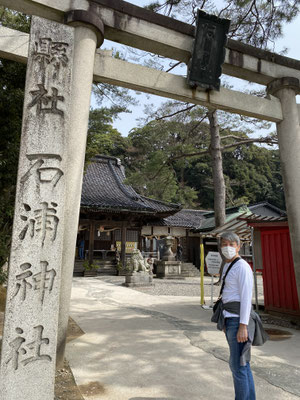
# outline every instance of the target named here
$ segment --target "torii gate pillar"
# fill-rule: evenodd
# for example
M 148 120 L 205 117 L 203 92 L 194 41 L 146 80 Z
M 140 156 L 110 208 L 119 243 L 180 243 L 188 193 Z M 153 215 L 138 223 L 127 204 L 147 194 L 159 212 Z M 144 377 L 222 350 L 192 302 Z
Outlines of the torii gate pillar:
M 277 97 L 280 99 L 282 108 L 283 120 L 277 124 L 277 132 L 278 138 L 282 172 L 284 187 L 290 234 L 298 296 L 300 302 L 300 209 L 299 205 L 300 197 L 300 123 L 298 109 L 296 102 L 296 95 L 300 93 L 300 83 L 297 78 L 285 77 L 273 80 L 268 86 L 268 93 Z
M 75 27 L 74 56 L 72 87 L 72 94 L 70 118 L 70 132 L 67 145 L 68 161 L 68 173 L 66 177 L 65 222 L 65 227 L 63 247 L 64 249 L 62 264 L 59 319 L 57 345 L 57 366 L 62 366 L 64 358 L 64 352 L 65 348 L 69 314 L 69 310 L 74 263 L 79 214 L 85 153 L 89 114 L 91 93 L 93 78 L 94 62 L 96 47 L 100 47 L 104 40 L 104 26 L 99 17 L 91 11 L 77 10 L 68 12 L 65 16 L 65 22 L 70 25 Z

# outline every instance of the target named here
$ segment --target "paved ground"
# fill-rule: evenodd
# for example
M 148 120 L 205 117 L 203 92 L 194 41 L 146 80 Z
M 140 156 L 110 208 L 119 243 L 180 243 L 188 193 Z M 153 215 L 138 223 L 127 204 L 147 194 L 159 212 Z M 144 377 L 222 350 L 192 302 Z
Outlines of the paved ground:
M 202 309 L 199 304 L 199 297 L 182 294 L 182 287 L 176 291 L 176 295 L 155 295 L 122 287 L 119 277 L 74 278 L 72 297 L 71 316 L 86 334 L 69 343 L 67 349 L 67 356 L 78 385 L 94 388 L 84 394 L 86 400 L 211 400 L 217 399 L 227 400 L 234 398 L 231 377 L 227 361 L 228 352 L 224 334 L 216 330 L 215 325 L 210 322 L 211 311 Z M 290 339 L 280 342 L 267 342 L 263 347 L 253 348 L 252 362 L 257 392 L 257 399 L 287 400 L 300 399 L 300 331 L 289 329 L 294 334 Z M 182 281 L 187 291 L 193 293 L 191 288 L 198 283 L 195 278 Z M 172 285 L 181 286 L 175 282 L 165 283 L 169 291 Z M 155 290 L 159 290 L 157 286 L 165 284 L 159 281 Z
M 155 285 L 151 287 L 146 287 L 134 288 L 138 291 L 156 296 L 179 296 L 198 297 L 200 302 L 200 280 L 199 276 L 194 278 L 187 278 L 184 280 L 169 279 L 171 280 L 161 279 L 155 279 Z M 206 304 L 211 305 L 211 288 L 213 288 L 213 301 L 217 300 L 220 290 L 220 286 L 215 284 L 219 280 L 216 278 L 212 281 L 211 276 L 204 276 L 204 295 Z M 105 282 L 120 285 L 124 282 L 124 276 L 99 276 L 98 278 Z M 262 275 L 257 275 L 257 281 L 258 303 L 263 305 L 263 284 Z M 253 295 L 253 303 L 256 301 Z

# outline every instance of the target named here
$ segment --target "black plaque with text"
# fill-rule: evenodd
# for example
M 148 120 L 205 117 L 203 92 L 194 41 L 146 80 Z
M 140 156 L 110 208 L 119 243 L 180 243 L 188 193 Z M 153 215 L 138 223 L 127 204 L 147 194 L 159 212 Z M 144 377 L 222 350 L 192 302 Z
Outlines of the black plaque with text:
M 198 87 L 207 90 L 219 90 L 220 86 L 220 76 L 222 72 L 222 66 L 225 56 L 225 46 L 230 24 L 230 20 L 219 18 L 213 15 L 206 14 L 206 13 L 198 9 L 196 34 L 193 51 L 188 73 L 188 82 L 191 87 Z

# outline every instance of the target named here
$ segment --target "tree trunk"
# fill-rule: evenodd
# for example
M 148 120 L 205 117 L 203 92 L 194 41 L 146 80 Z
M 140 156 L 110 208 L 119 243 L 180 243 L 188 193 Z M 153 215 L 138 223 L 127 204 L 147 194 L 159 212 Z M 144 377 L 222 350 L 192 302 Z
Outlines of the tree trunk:
M 213 110 L 208 112 L 208 116 L 210 124 L 210 136 L 211 134 L 210 152 L 212 163 L 212 168 L 214 191 L 214 201 L 215 223 L 215 227 L 222 226 L 225 222 L 225 192 L 226 190 L 223 172 L 222 157 L 221 144 L 218 121 L 217 116 L 217 110 Z

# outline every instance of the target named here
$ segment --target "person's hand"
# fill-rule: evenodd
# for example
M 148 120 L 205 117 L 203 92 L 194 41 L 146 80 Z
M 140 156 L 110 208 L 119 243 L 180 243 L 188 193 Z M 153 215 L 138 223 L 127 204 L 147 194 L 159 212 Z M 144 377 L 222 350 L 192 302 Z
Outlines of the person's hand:
M 247 341 L 248 340 L 248 336 L 247 325 L 243 324 L 240 324 L 239 327 L 237 334 L 237 342 L 242 343 Z

